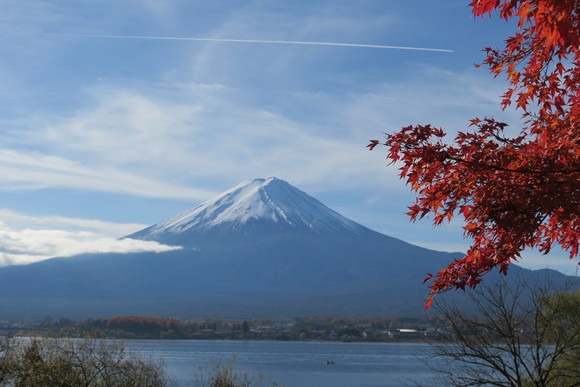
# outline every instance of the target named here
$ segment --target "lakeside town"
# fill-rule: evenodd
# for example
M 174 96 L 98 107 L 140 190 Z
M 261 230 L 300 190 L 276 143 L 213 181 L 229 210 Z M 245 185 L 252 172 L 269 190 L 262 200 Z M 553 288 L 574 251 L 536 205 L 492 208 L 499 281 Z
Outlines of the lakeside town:
M 127 339 L 182 339 L 225 340 L 266 340 L 289 341 L 393 342 L 402 341 L 437 341 L 445 339 L 447 330 L 441 321 L 434 319 L 409 317 L 405 318 L 361 318 L 339 317 L 300 317 L 285 319 L 267 319 L 241 320 L 209 319 L 181 321 L 177 319 L 139 316 L 122 316 L 106 319 L 90 319 L 75 321 L 66 318 L 56 319 L 46 318 L 40 322 L 28 323 L 9 321 L 0 321 L 0 333 L 12 335 L 32 333 L 84 337 Z

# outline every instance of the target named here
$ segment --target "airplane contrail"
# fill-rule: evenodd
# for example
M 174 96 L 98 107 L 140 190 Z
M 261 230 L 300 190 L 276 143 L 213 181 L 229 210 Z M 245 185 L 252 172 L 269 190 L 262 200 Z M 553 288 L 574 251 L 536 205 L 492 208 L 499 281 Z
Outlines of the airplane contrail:
M 364 44 L 343 43 L 323 42 L 293 41 L 271 40 L 236 39 L 218 38 L 177 37 L 142 36 L 126 35 L 95 35 L 73 34 L 50 34 L 53 35 L 70 36 L 91 38 L 114 39 L 134 39 L 157 40 L 201 41 L 216 42 L 250 43 L 269 44 L 303 45 L 333 46 L 348 47 L 370 48 L 387 49 L 410 50 L 444 52 L 455 52 L 452 50 L 446 49 L 417 47 L 399 46 Z

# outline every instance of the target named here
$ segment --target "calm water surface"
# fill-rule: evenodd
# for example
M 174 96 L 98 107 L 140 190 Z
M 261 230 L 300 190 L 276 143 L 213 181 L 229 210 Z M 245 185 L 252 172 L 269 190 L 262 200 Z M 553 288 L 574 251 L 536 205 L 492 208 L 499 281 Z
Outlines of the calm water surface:
M 240 341 L 159 340 L 131 340 L 125 344 L 146 356 L 156 359 L 162 359 L 167 373 L 178 382 L 180 386 L 195 386 L 196 374 L 199 374 L 199 367 L 209 366 L 212 359 L 225 361 L 236 355 L 236 368 L 249 368 L 253 374 L 263 373 L 266 381 L 276 382 L 287 387 L 340 387 L 373 386 L 403 386 L 412 379 L 430 385 L 426 379 L 433 375 L 429 369 L 419 358 L 426 355 L 429 349 L 428 344 L 406 343 L 353 343 Z M 327 365 L 326 361 L 332 361 L 336 364 Z

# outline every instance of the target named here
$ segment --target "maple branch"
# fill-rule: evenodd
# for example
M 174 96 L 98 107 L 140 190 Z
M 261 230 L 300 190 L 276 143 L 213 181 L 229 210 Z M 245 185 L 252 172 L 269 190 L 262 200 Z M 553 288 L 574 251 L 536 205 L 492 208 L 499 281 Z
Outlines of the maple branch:
M 445 131 L 430 125 L 406 126 L 396 133 L 388 135 L 383 144 L 373 139 L 368 146 L 371 150 L 380 144 L 389 148 L 387 154 L 390 164 L 401 162 L 400 176 L 418 194 L 408 213 L 413 221 L 434 213 L 435 225 L 454 217 L 456 209 L 466 220 L 465 235 L 474 239 L 472 245 L 463 259 L 453 262 L 434 276 L 430 275 L 432 295 L 451 288 L 475 287 L 481 280 L 481 276 L 497 266 L 504 275 L 510 263 L 520 257 L 521 250 L 536 247 L 545 254 L 556 244 L 569 251 L 571 258 L 578 256 L 580 249 L 580 111 L 580 18 L 580 0 L 472 0 L 470 4 L 476 17 L 498 11 L 502 19 L 519 18 L 518 33 L 507 39 L 503 50 L 485 48 L 487 56 L 477 67 L 485 65 L 494 76 L 507 75 L 508 87 L 499 104 L 504 110 L 515 101 L 515 109 L 522 111 L 523 125 L 519 137 L 507 138 L 503 129 L 508 125 L 490 118 L 469 120 L 476 130 L 458 133 L 452 145 L 444 145 Z
M 446 153 L 446 158 L 451 160 L 467 164 L 499 171 L 510 172 L 524 174 L 537 174 L 541 175 L 550 174 L 562 174 L 567 175 L 569 174 L 580 173 L 580 163 L 575 163 L 574 166 L 578 169 L 565 170 L 549 171 L 543 170 L 521 169 L 515 169 L 503 167 L 495 165 L 484 164 L 473 161 L 466 160 L 461 158 L 452 156 Z
M 540 175 L 551 174 L 561 174 L 566 175 L 580 173 L 580 162 L 572 164 L 572 169 L 568 169 L 552 170 L 553 171 L 538 169 L 539 170 L 527 169 L 516 169 L 487 164 L 469 160 L 449 154 L 449 152 L 445 151 L 440 153 L 443 160 L 450 160 L 474 166 L 486 168 L 487 169 L 524 174 L 536 174 Z M 412 146 L 407 144 L 403 144 L 403 151 L 409 151 L 426 150 L 429 148 L 422 146 Z M 493 133 L 492 135 L 502 142 L 511 143 L 512 140 L 500 137 L 496 137 Z M 437 143 L 436 146 L 442 147 L 443 143 Z M 389 146 L 388 142 L 381 145 Z

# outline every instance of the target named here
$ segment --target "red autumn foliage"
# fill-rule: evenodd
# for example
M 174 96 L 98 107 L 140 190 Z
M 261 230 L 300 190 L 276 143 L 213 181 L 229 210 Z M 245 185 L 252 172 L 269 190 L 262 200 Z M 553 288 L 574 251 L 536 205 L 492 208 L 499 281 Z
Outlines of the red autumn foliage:
M 465 235 L 474 241 L 464 258 L 451 263 L 435 275 L 429 274 L 431 293 L 435 294 L 453 288 L 475 287 L 481 280 L 481 276 L 497 266 L 505 274 L 510 263 L 518 259 L 523 249 L 535 248 L 546 255 L 555 245 L 569 251 L 571 259 L 578 256 L 580 233 L 580 117 L 579 83 L 580 77 L 580 0 L 472 0 L 470 4 L 475 17 L 499 13 L 500 18 L 519 20 L 516 35 L 508 38 L 503 49 L 485 48 L 487 56 L 483 62 L 495 77 L 505 74 L 509 86 L 501 101 L 503 110 L 513 104 L 522 112 L 522 131 L 516 136 L 507 136 L 504 130 L 508 124 L 489 118 L 473 119 L 468 130 L 458 133 L 453 142 L 445 141 L 446 132 L 428 125 L 409 126 L 393 134 L 388 134 L 385 141 L 372 140 L 368 146 L 371 150 L 378 145 L 386 145 L 388 161 L 401 163 L 400 176 L 418 195 L 408 214 L 413 221 L 432 214 L 436 226 L 460 214 L 465 221 Z

